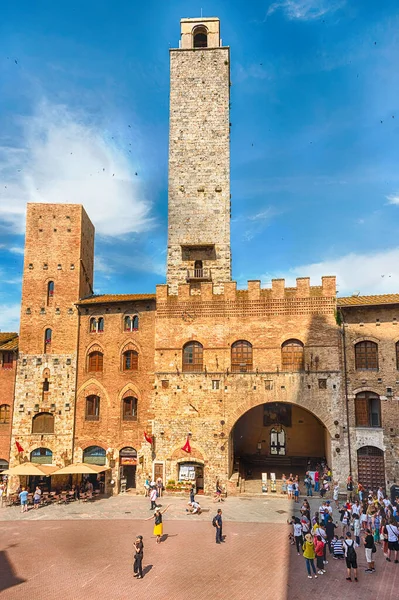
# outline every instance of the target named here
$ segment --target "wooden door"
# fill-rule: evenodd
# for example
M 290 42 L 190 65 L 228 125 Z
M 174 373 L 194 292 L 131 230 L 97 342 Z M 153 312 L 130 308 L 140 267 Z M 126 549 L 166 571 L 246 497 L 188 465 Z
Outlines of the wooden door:
M 358 480 L 364 487 L 367 491 L 370 490 L 376 491 L 380 486 L 385 488 L 385 475 L 384 456 L 383 451 L 375 447 L 369 446 L 358 449 Z

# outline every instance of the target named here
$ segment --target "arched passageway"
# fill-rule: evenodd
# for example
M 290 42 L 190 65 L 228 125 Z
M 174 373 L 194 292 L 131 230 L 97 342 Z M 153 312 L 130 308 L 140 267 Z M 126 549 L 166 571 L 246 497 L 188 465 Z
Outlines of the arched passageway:
M 295 404 L 278 402 L 272 402 L 259 405 L 249 410 L 240 417 L 233 428 L 230 439 L 231 461 L 231 474 L 238 471 L 244 479 L 261 479 L 263 473 L 274 473 L 279 480 L 283 473 L 297 475 L 303 480 L 304 473 L 308 470 L 313 471 L 321 461 L 325 460 L 330 464 L 330 437 L 325 427 L 317 417 L 309 411 Z

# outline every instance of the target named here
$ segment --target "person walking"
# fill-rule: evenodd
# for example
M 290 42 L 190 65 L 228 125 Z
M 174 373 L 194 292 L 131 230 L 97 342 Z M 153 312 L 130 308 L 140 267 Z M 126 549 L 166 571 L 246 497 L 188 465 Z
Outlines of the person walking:
M 305 541 L 302 548 L 303 550 L 303 556 L 306 561 L 306 569 L 307 567 L 308 578 L 312 579 L 311 569 L 312 570 L 315 578 L 317 578 L 316 569 L 314 563 L 315 554 L 315 550 L 312 536 L 309 532 L 305 536 Z
M 299 518 L 293 516 L 293 518 L 291 522 L 293 522 L 294 538 L 296 546 L 297 554 L 300 555 L 300 548 L 301 550 L 303 544 L 302 527 L 301 523 Z
M 318 570 L 318 574 L 322 576 L 325 572 L 324 563 L 324 550 L 325 544 L 321 536 L 317 535 L 315 539 L 315 545 L 316 565 Z
M 329 516 L 325 527 L 328 549 L 329 547 L 330 555 L 333 551 L 331 545 L 331 543 L 335 535 L 335 529 L 337 529 L 337 524 L 333 522 L 332 516 Z
M 365 570 L 366 573 L 371 573 L 375 571 L 375 568 L 372 554 L 375 547 L 373 536 L 371 530 L 367 528 L 366 532 L 366 536 L 364 542 L 366 560 L 367 564 L 367 568 Z
M 29 511 L 28 510 L 28 491 L 23 487 L 20 493 L 19 492 L 19 496 L 21 507 L 21 513 Z
M 34 509 L 38 509 L 41 500 L 41 496 L 42 492 L 39 486 L 36 486 L 36 487 L 33 498 L 34 505 Z
M 195 500 L 195 488 L 193 483 L 190 488 L 190 499 L 189 504 L 193 505 L 192 504 Z
M 155 519 L 154 520 L 154 526 L 153 533 L 156 537 L 156 542 L 157 544 L 161 543 L 161 539 L 163 535 L 163 519 L 162 515 L 167 511 L 170 505 L 169 505 L 162 511 L 160 511 L 158 507 L 154 514 L 154 515 L 145 520 Z
M 357 572 L 357 557 L 354 544 L 354 540 L 351 539 L 351 532 L 347 531 L 344 543 L 344 547 L 346 562 L 347 571 L 347 575 L 346 580 L 352 582 L 351 573 L 352 568 L 354 572 L 354 581 L 358 583 Z
M 134 559 L 134 564 L 133 568 L 134 572 L 134 577 L 138 577 L 136 578 L 141 579 L 143 578 L 142 564 L 143 556 L 144 543 L 143 545 L 143 536 L 139 535 L 136 538 L 134 545 L 135 552 Z
M 224 542 L 222 529 L 223 525 L 222 516 L 222 510 L 218 509 L 216 515 L 213 520 L 214 525 L 216 528 L 216 543 L 218 544 Z
M 386 524 L 386 528 L 388 535 L 388 555 L 385 559 L 389 562 L 391 562 L 391 551 L 393 550 L 395 553 L 395 558 L 394 562 L 399 563 L 398 557 L 399 547 L 399 532 L 396 521 L 395 522 L 392 518 L 387 526 Z
M 156 486 L 153 486 L 150 492 L 150 500 L 151 504 L 150 509 L 151 511 L 157 508 L 156 499 L 157 501 L 157 490 Z

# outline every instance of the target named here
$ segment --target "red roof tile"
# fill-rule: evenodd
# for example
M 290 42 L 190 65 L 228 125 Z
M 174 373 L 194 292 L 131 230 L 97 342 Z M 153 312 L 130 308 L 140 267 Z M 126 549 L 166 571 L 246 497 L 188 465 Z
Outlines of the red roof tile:
M 399 304 L 399 294 L 384 294 L 382 295 L 356 296 L 337 298 L 337 302 L 338 306 L 342 307 L 357 306 L 367 306 L 389 304 Z
M 86 298 L 82 299 L 75 304 L 82 305 L 101 304 L 123 302 L 134 301 L 147 300 L 151 300 L 156 299 L 156 294 L 105 294 L 103 295 L 96 295 Z

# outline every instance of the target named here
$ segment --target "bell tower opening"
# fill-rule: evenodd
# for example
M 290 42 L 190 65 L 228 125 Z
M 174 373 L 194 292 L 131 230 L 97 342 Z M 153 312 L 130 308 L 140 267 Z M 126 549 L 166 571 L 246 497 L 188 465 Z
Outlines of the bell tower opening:
M 170 98 L 168 220 L 167 282 L 170 294 L 176 294 L 179 284 L 191 283 L 195 287 L 200 282 L 212 282 L 214 293 L 223 293 L 223 282 L 231 281 L 230 214 L 230 127 L 229 118 L 230 74 L 230 61 L 229 48 L 221 46 L 219 18 L 181 19 L 181 37 L 179 48 L 170 49 Z

